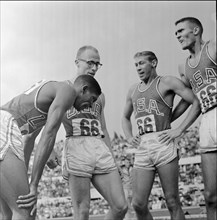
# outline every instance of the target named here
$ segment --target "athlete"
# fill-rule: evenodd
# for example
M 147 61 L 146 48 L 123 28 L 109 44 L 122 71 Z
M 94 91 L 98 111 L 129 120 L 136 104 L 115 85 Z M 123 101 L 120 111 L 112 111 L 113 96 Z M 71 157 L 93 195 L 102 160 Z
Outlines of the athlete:
M 200 128 L 200 146 L 202 170 L 204 185 L 204 191 L 207 213 L 207 220 L 216 220 L 217 216 L 217 187 L 216 189 L 217 181 L 217 133 L 216 129 L 217 103 L 217 92 L 216 55 L 216 40 L 210 40 L 206 42 L 202 39 L 203 27 L 201 23 L 197 18 L 191 17 L 185 17 L 175 22 L 176 30 L 175 34 L 183 50 L 188 50 L 190 54 L 185 63 L 179 66 L 179 72 L 182 80 L 195 94 L 200 102 L 200 105 L 202 114 Z M 178 105 L 174 112 L 174 118 L 179 117 L 182 112 L 186 110 L 189 105 L 182 101 Z
M 169 76 L 159 76 L 156 71 L 158 60 L 155 54 L 150 51 L 137 52 L 134 57 L 136 69 L 141 82 L 134 85 L 130 88 L 127 96 L 126 103 L 122 120 L 122 125 L 124 133 L 129 143 L 137 147 L 132 175 L 133 194 L 132 203 L 138 220 L 148 220 L 153 219 L 148 208 L 148 203 L 156 172 L 158 172 L 168 208 L 172 219 L 175 220 L 181 220 L 185 219 L 181 206 L 178 189 L 178 161 L 177 148 L 174 139 L 178 137 L 193 123 L 200 113 L 199 102 L 190 89 L 186 87 L 182 81 L 175 77 Z M 178 95 L 188 102 L 193 104 L 188 115 L 178 128 L 171 130 L 172 109 L 175 95 Z M 133 111 L 135 118 L 138 131 L 137 135 L 133 136 L 131 118 Z
M 63 177 L 68 180 L 74 211 L 74 220 L 85 220 L 89 219 L 90 197 L 91 182 L 95 187 L 106 200 L 110 206 L 110 209 L 105 218 L 107 220 L 122 220 L 127 212 L 127 203 L 125 199 L 122 183 L 113 154 L 109 136 L 106 126 L 104 114 L 105 98 L 103 92 L 91 108 L 89 107 L 81 111 L 79 111 L 74 108 L 69 109 L 64 116 L 63 123 L 66 133 L 65 145 L 63 151 L 63 158 L 62 163 L 63 173 Z M 99 53 L 97 49 L 88 45 L 80 48 L 77 53 L 75 63 L 77 66 L 77 75 L 89 75 L 94 77 L 97 71 L 101 66 Z M 23 207 L 29 207 L 35 199 L 36 194 L 29 193 L 22 202 Z
M 57 132 L 60 126 L 63 115 L 72 106 L 79 110 L 92 106 L 93 102 L 98 98 L 101 93 L 101 88 L 95 79 L 87 75 L 77 77 L 73 84 L 70 80 L 61 82 L 51 81 L 41 81 L 20 95 L 18 95 L 0 108 L 1 119 L 0 142 L 0 204 L 1 212 L 3 219 L 24 220 L 35 219 L 34 210 L 32 216 L 30 216 L 33 204 L 27 209 L 19 208 L 16 202 L 18 196 L 27 194 L 31 191 L 37 192 L 37 187 L 42 174 L 43 169 L 48 158 L 53 148 Z M 24 157 L 28 163 L 31 153 L 25 154 L 23 146 L 22 135 L 32 135 L 32 139 L 29 140 L 31 151 L 33 148 L 35 138 L 43 126 L 44 128 L 36 150 L 34 160 L 30 186 L 28 182 L 27 168 Z
M 76 220 L 86 220 L 89 218 L 90 196 L 90 183 L 92 183 L 95 187 L 106 200 L 111 208 L 104 219 L 111 220 L 123 219 L 127 209 L 127 204 L 125 198 L 121 180 L 114 158 L 104 116 L 105 97 L 103 93 L 101 95 L 92 107 L 79 112 L 72 108 L 68 110 L 63 119 L 63 124 L 66 131 L 66 140 L 63 159 L 63 176 L 69 180 L 69 184 L 74 210 L 74 215 Z M 87 74 L 94 77 L 101 64 L 100 63 L 100 57 L 97 49 L 91 46 L 84 46 L 78 50 L 75 62 L 78 68 L 77 73 L 79 75 Z

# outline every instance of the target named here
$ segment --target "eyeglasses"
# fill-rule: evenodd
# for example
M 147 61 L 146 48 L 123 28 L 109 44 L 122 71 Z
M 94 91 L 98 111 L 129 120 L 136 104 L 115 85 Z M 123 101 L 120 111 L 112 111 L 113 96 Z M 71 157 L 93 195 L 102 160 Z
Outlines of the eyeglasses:
M 90 68 L 93 68 L 95 65 L 98 70 L 102 65 L 101 63 L 90 60 L 91 61 L 87 61 L 83 59 L 77 59 L 80 61 L 86 62 Z

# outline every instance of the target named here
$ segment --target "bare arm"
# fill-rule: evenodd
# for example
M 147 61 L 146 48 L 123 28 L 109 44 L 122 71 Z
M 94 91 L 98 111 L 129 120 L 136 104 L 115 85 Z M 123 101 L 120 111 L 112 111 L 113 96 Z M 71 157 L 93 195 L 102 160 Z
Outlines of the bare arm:
M 132 93 L 134 90 L 136 85 L 135 85 L 131 87 L 128 92 L 124 109 L 124 111 L 122 119 L 122 128 L 126 138 L 128 142 L 134 146 L 135 146 L 139 145 L 140 141 L 140 137 L 138 136 L 133 136 L 132 125 L 131 120 L 131 116 L 133 112 L 133 105 L 131 97 Z
M 160 139 L 158 139 L 162 142 L 169 142 L 175 138 L 179 137 L 197 118 L 200 114 L 201 113 L 200 109 L 200 105 L 199 101 L 195 95 L 193 94 L 192 90 L 185 85 L 182 81 L 174 77 L 169 77 L 168 80 L 169 85 L 172 91 L 174 91 L 174 93 L 178 95 L 184 100 L 192 105 L 188 114 L 186 117 L 178 127 L 178 128 L 170 130 L 171 131 L 164 132 L 160 135 Z
M 32 172 L 31 176 L 30 189 L 30 194 L 23 196 L 19 196 L 17 203 L 19 204 L 19 208 L 28 208 L 35 204 L 37 200 L 37 187 L 43 171 L 43 169 L 50 154 L 54 146 L 55 141 L 57 132 L 61 124 L 62 118 L 64 114 L 74 101 L 74 96 L 71 89 L 62 86 L 55 91 L 55 96 L 52 103 L 49 108 L 47 121 L 43 131 L 40 139 L 35 153 Z
M 56 149 L 53 149 L 48 159 L 46 164 L 50 169 L 54 169 L 55 168 L 59 165 L 61 166 L 61 158 L 59 154 L 58 156 L 58 153 L 54 150 Z
M 179 103 L 178 103 L 173 111 L 171 121 L 172 122 L 178 118 L 187 110 L 190 105 L 190 103 L 183 99 L 181 99 Z M 186 78 L 184 72 L 184 65 L 179 65 L 178 71 L 179 70 L 180 77 L 183 82 L 187 87 L 191 88 L 190 84 Z
M 28 169 L 29 163 L 30 158 L 33 150 L 34 149 L 35 141 L 36 137 L 37 137 L 41 130 L 42 129 L 39 129 L 37 130 L 31 134 L 26 134 L 28 135 L 23 136 L 24 152 L 25 161 L 27 169 Z
M 104 113 L 105 102 L 105 98 L 104 94 L 101 94 L 102 106 L 103 106 L 102 111 L 100 117 L 100 121 L 102 130 L 105 136 L 103 139 L 107 146 L 111 149 L 111 143 L 109 134 L 107 130 L 105 118 Z

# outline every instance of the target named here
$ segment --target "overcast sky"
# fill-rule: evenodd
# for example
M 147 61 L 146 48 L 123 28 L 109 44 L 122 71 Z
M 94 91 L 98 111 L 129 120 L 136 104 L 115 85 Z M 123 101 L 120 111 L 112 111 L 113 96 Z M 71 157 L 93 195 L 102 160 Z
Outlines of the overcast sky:
M 27 1 L 23 2 L 19 1 L 1 1 L 1 105 L 22 92 L 36 82 L 42 79 L 65 80 L 73 77 L 76 73 L 76 67 L 74 63 L 77 50 L 84 45 L 93 45 L 98 49 L 101 56 L 102 67 L 97 73 L 96 78 L 100 83 L 106 98 L 105 114 L 108 130 L 112 138 L 114 130 L 119 134 L 123 134 L 121 126 L 121 118 L 129 86 L 139 80 L 134 64 L 133 57 L 136 52 L 146 50 L 152 50 L 157 56 L 159 60 L 157 71 L 159 75 L 173 75 L 178 77 L 177 66 L 188 55 L 188 51 L 182 51 L 180 46 L 175 36 L 175 21 L 184 16 L 193 16 L 198 18 L 202 23 L 204 27 L 204 40 L 208 40 L 215 37 L 216 31 L 216 5 L 215 1 L 184 1 L 183 2 L 159 1 L 150 2 L 146 1 L 125 2 L 107 1 L 86 2 L 78 1 L 49 1 L 45 2 Z M 61 128 L 58 134 L 57 140 L 64 138 L 64 130 Z M 176 126 L 177 122 L 172 126 Z

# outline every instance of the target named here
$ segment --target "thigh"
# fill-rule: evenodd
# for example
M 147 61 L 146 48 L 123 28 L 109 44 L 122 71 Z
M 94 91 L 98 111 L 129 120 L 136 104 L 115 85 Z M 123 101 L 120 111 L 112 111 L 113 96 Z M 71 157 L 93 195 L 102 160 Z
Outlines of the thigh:
M 95 150 L 95 146 L 94 139 L 91 137 L 84 137 L 80 136 L 82 137 L 75 137 L 77 138 L 71 137 L 67 139 L 66 138 L 66 143 L 64 148 L 64 158 L 63 163 L 64 161 L 63 168 L 65 177 L 69 174 L 71 174 L 75 176 L 80 176 L 87 177 L 91 178 L 94 170 L 95 164 L 95 159 L 96 155 Z
M 102 174 L 95 174 L 92 179 L 92 182 L 95 187 L 108 202 L 111 207 L 122 207 L 126 202 L 125 195 L 124 197 L 124 192 L 120 176 L 117 170 L 117 169 L 110 173 Z
M 217 108 L 215 108 L 202 115 L 200 129 L 199 128 L 200 138 L 200 149 L 201 153 L 204 153 L 213 151 L 217 151 L 217 135 L 216 130 L 217 126 L 216 122 Z
M 216 194 L 217 176 L 217 151 L 213 152 L 205 153 L 201 154 L 201 161 L 203 177 L 205 188 L 207 190 L 211 192 L 215 192 Z
M 5 201 L 0 197 L 0 219 L 7 220 L 11 220 L 12 218 L 12 213 L 11 209 L 10 209 Z
M 132 186 L 133 194 L 132 196 L 134 201 L 141 204 L 145 203 L 146 205 L 148 202 L 148 201 L 153 184 L 155 176 L 155 170 L 149 170 L 137 168 L 133 168 L 132 173 Z
M 178 182 L 179 172 L 178 157 L 176 157 L 176 158 L 167 164 L 162 166 L 158 168 L 158 172 L 162 186 L 165 196 L 166 197 L 169 195 L 178 195 Z
M 73 205 L 76 206 L 78 205 L 76 204 L 84 204 L 88 206 L 89 206 L 90 200 L 90 178 L 86 177 L 77 176 L 70 174 L 69 177 L 69 187 L 72 199 Z
M 13 211 L 14 215 L 23 216 L 28 216 L 28 210 L 24 209 L 19 209 L 16 203 L 16 201 L 19 195 L 24 195 L 29 193 L 29 185 L 28 181 L 27 170 L 24 161 L 20 160 L 12 151 L 13 150 L 9 149 L 5 156 L 5 157 L 0 163 L 0 170 L 1 168 L 0 177 L 0 194 L 2 199 L 6 202 L 8 207 Z

